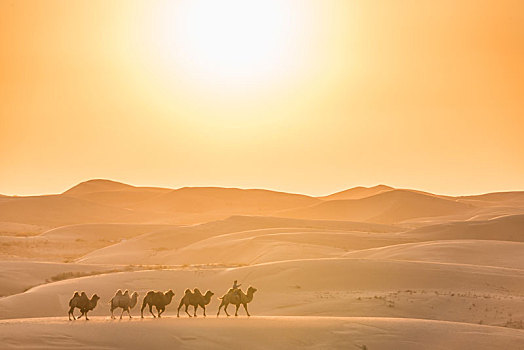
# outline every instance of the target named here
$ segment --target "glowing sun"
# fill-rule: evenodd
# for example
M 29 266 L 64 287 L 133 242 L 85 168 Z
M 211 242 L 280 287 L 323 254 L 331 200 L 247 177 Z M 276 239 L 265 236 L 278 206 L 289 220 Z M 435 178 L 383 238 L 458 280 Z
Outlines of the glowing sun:
M 166 2 L 158 6 L 154 25 L 156 29 L 153 34 L 158 50 L 168 60 L 167 64 L 176 64 L 181 71 L 203 79 L 215 79 L 232 81 L 241 80 L 273 79 L 295 65 L 300 58 L 299 52 L 296 48 L 302 30 L 297 9 L 290 2 L 273 0 L 256 1 L 236 0 L 209 1 L 194 0 L 178 2 Z

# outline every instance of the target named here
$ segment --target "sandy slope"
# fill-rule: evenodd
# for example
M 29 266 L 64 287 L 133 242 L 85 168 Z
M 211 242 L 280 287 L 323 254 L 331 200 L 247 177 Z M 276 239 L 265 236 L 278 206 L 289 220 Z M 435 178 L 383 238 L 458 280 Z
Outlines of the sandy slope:
M 20 197 L 12 197 L 10 200 L 0 201 L 0 221 L 31 224 L 54 227 L 71 224 L 95 222 L 114 222 L 119 218 L 124 216 L 130 214 L 130 210 L 99 204 L 93 202 L 71 197 L 56 195 L 50 195 L 48 196 Z
M 43 262 L 17 261 L 0 261 L 0 296 L 4 296 L 22 292 L 31 287 L 45 283 L 54 276 L 64 273 L 70 272 L 93 273 L 99 271 L 114 269 L 114 266 L 75 264 L 66 264 Z
M 336 243 L 342 236 L 336 236 L 337 240 L 329 246 L 335 249 L 350 249 L 350 245 L 344 242 L 353 237 L 352 249 L 360 249 L 389 244 L 402 243 L 408 241 L 404 239 L 397 239 L 384 233 L 398 232 L 399 228 L 394 226 L 375 224 L 350 222 L 294 219 L 266 217 L 235 216 L 227 219 L 198 225 L 179 227 L 145 234 L 128 240 L 90 253 L 78 260 L 82 262 L 97 263 L 137 264 L 215 263 L 244 263 L 256 261 L 257 256 L 266 252 L 272 254 L 269 250 L 276 244 L 284 243 L 291 249 L 299 248 L 297 243 L 287 242 L 276 236 L 271 236 L 273 243 L 266 241 L 259 245 L 252 236 L 265 234 L 267 232 L 258 230 L 278 228 L 282 230 L 268 231 L 267 234 L 282 232 L 293 229 L 305 232 L 319 230 L 324 233 L 329 232 L 353 232 L 346 240 L 340 239 L 340 247 Z M 271 259 L 278 260 L 289 258 L 319 256 L 314 251 L 312 255 L 301 255 L 298 249 L 298 255 L 288 255 L 287 251 L 281 250 L 284 255 L 277 254 Z M 252 243 L 259 248 L 253 249 L 244 249 L 241 254 L 232 254 L 226 247 L 238 251 L 243 243 Z M 314 244 L 319 238 L 325 241 L 321 236 L 315 239 L 312 235 L 302 238 L 302 246 Z M 223 235 L 222 242 L 203 240 Z M 325 246 L 309 247 L 327 253 Z M 223 249 L 218 254 L 206 255 L 217 249 Z M 247 232 L 254 231 L 243 235 L 230 235 L 234 233 Z M 228 246 L 214 247 L 214 244 Z M 243 241 L 235 239 L 243 236 Z M 221 253 L 224 258 L 218 259 Z M 198 252 L 200 248 L 206 251 Z M 180 250 L 187 247 L 185 252 Z M 203 241 L 200 245 L 193 245 Z M 239 255 L 239 259 L 233 256 Z
M 453 240 L 451 241 L 434 241 L 400 244 L 351 252 L 344 254 L 344 256 L 354 258 L 383 259 L 420 261 L 465 264 L 502 267 L 520 269 L 524 270 L 524 243 L 518 242 L 497 241 L 491 240 L 486 241 L 480 240 Z
M 394 188 L 389 186 L 383 185 L 378 185 L 371 187 L 364 187 L 360 186 L 348 189 L 343 191 L 337 192 L 327 196 L 317 197 L 324 200 L 334 200 L 355 199 L 359 199 L 372 196 L 384 192 L 393 190 Z
M 522 227 L 524 227 L 524 215 L 520 216 L 510 216 L 484 221 L 456 222 L 429 226 L 404 232 L 396 232 L 400 228 L 389 226 L 380 226 L 346 222 L 281 219 L 265 217 L 236 217 L 216 222 L 153 232 L 91 252 L 77 260 L 84 263 L 145 264 L 245 264 L 294 259 L 342 256 L 350 251 L 390 246 L 415 242 L 428 242 L 410 246 L 412 256 L 408 260 L 469 263 L 480 265 L 488 265 L 519 268 L 523 249 L 521 244 L 504 243 L 503 241 L 522 241 Z M 395 256 L 388 253 L 383 258 L 402 259 L 402 254 Z M 459 240 L 455 243 L 437 244 L 439 240 Z M 368 257 L 366 252 L 356 252 L 356 257 Z M 390 253 L 402 247 L 383 248 Z M 498 240 L 499 244 L 486 242 L 481 240 Z M 243 231 L 247 227 L 255 228 Z
M 524 226 L 524 215 L 509 215 L 495 218 L 488 220 L 480 220 L 453 222 L 449 222 L 433 225 L 425 226 L 405 233 L 404 236 L 418 239 L 419 240 L 438 240 L 461 239 L 469 239 L 492 240 L 524 242 L 523 230 Z
M 326 201 L 322 203 L 303 208 L 282 211 L 277 214 L 280 216 L 286 217 L 315 219 L 338 220 L 347 220 L 362 221 L 382 223 L 395 223 L 414 218 L 443 216 L 470 212 L 475 209 L 472 205 L 438 197 L 432 195 L 406 190 L 390 190 L 372 196 L 359 199 L 338 200 Z
M 26 237 L 0 236 L 0 256 L 3 260 L 24 259 L 61 262 L 73 260 L 87 253 L 129 238 L 149 232 L 179 227 L 175 225 L 120 224 L 82 224 L 65 226 L 50 230 L 36 236 Z
M 452 198 L 410 190 L 397 190 L 382 186 L 350 189 L 321 199 L 272 191 L 211 188 L 185 188 L 177 190 L 131 186 L 106 180 L 92 180 L 78 185 L 61 195 L 34 197 L 0 197 L 0 204 L 0 258 L 0 270 L 0 294 L 18 293 L 0 299 L 0 348 L 187 348 L 299 348 L 408 349 L 464 349 L 517 348 L 523 343 L 524 299 L 524 203 L 522 191 Z M 217 314 L 217 296 L 225 292 L 236 278 L 246 286 L 253 285 L 259 289 L 249 307 L 255 318 L 172 319 L 185 288 L 212 289 L 216 294 L 207 309 L 209 315 Z M 107 302 L 117 289 L 137 290 L 143 298 L 147 290 L 174 290 L 176 295 L 162 320 L 145 319 L 110 321 Z M 75 289 L 98 294 L 103 298 L 92 313 L 93 321 L 65 322 L 68 302 Z M 20 292 L 62 273 L 107 272 L 118 263 L 124 272 L 100 274 L 48 283 Z M 155 264 L 172 266 L 150 266 L 152 270 L 132 271 L 128 264 Z M 275 211 L 295 218 L 266 216 Z M 247 213 L 265 216 L 230 216 L 235 213 Z M 168 223 L 198 223 L 184 227 Z M 76 261 L 67 265 L 48 261 Z M 49 225 L 58 227 L 39 234 Z M 42 260 L 47 262 L 29 262 L 22 259 Z M 140 304 L 131 314 L 139 315 Z M 368 222 L 344 221 L 351 218 Z
M 135 205 L 136 210 L 148 211 L 190 213 L 203 213 L 208 212 L 227 213 L 228 215 L 243 214 L 267 214 L 280 210 L 310 205 L 321 202 L 322 200 L 304 195 L 293 194 L 266 190 L 211 187 L 187 187 L 168 192 L 162 195 Z
M 192 224 L 227 218 L 232 215 L 273 215 L 295 218 L 362 221 L 380 223 L 406 223 L 418 226 L 445 220 L 487 219 L 502 215 L 524 214 L 524 200 L 521 192 L 497 193 L 479 196 L 457 197 L 441 196 L 414 190 L 400 190 L 381 185 L 370 188 L 358 187 L 320 198 L 303 195 L 258 189 L 221 188 L 217 187 L 191 187 L 175 189 L 148 187 L 137 187 L 108 180 L 91 180 L 79 184 L 59 195 L 24 197 L 0 197 L 0 221 L 4 222 L 52 227 L 82 223 L 145 223 Z
M 48 230 L 49 228 L 43 226 L 27 224 L 16 223 L 10 222 L 0 222 L 0 236 L 6 235 L 21 236 L 27 236 L 36 235 L 44 232 Z
M 67 315 L 67 302 L 75 290 L 85 290 L 89 295 L 96 293 L 102 298 L 99 307 L 93 311 L 93 315 L 108 315 L 107 302 L 117 289 L 137 290 L 143 296 L 149 289 L 162 290 L 173 289 L 176 294 L 174 303 L 168 307 L 166 315 L 176 313 L 176 304 L 186 288 L 195 286 L 203 290 L 212 289 L 218 296 L 226 291 L 233 280 L 237 279 L 246 285 L 250 284 L 259 289 L 249 310 L 255 315 L 297 315 L 397 317 L 420 318 L 503 325 L 512 318 L 519 320 L 524 318 L 524 298 L 522 294 L 524 283 L 524 271 L 520 270 L 464 265 L 402 261 L 336 258 L 286 261 L 235 268 L 218 268 L 212 269 L 190 268 L 170 270 L 125 272 L 85 277 L 48 284 L 34 288 L 24 293 L 0 299 L 0 318 L 11 318 L 55 316 Z M 214 299 L 208 307 L 208 313 L 213 314 L 218 309 L 218 301 Z
M 149 348 L 192 349 L 280 349 L 299 348 L 320 349 L 333 348 L 356 349 L 427 349 L 431 350 L 454 349 L 517 349 L 524 341 L 524 332 L 512 329 L 458 323 L 409 319 L 353 317 L 349 318 L 325 317 L 253 317 L 234 319 L 177 319 L 173 318 L 113 321 L 103 318 L 94 318 L 89 322 L 81 321 L 70 323 L 61 319 L 35 319 L 0 321 L 0 335 L 4 349 L 61 349 L 65 348 L 88 349 L 145 349 Z

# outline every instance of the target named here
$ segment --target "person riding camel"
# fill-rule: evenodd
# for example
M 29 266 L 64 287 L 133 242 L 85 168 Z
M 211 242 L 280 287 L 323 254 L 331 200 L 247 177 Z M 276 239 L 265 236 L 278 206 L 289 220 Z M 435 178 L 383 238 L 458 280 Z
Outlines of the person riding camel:
M 240 288 L 241 284 L 237 284 L 237 280 L 235 280 L 233 286 L 232 285 L 232 289 L 236 294 L 240 295 L 240 291 L 239 286 Z

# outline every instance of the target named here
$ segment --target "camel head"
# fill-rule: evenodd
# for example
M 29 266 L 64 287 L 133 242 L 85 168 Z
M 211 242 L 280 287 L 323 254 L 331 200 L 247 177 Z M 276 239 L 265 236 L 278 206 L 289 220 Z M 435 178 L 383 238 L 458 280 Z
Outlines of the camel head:
M 172 298 L 175 294 L 171 289 L 164 294 L 166 297 Z
M 95 303 L 101 298 L 96 294 L 94 294 L 91 299 L 91 301 L 95 302 Z
M 134 298 L 138 298 L 139 294 L 138 292 L 133 292 L 132 296 L 130 297 Z
M 249 293 L 254 294 L 257 290 L 257 289 L 251 286 L 250 286 L 247 291 L 248 295 Z
M 209 290 L 208 290 L 205 295 L 205 297 L 209 297 L 209 298 L 215 294 L 211 291 Z

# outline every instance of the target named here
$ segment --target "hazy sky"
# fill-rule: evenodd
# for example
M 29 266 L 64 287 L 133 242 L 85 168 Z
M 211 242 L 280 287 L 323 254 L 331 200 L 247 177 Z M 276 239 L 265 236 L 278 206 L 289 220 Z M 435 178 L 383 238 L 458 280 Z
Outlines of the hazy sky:
M 367 1 L 198 1 L 48 1 L 0 0 L 0 194 L 56 193 L 89 178 L 108 178 L 137 185 L 181 186 L 219 186 L 264 188 L 320 195 L 359 185 L 385 184 L 451 194 L 524 189 L 524 0 Z

